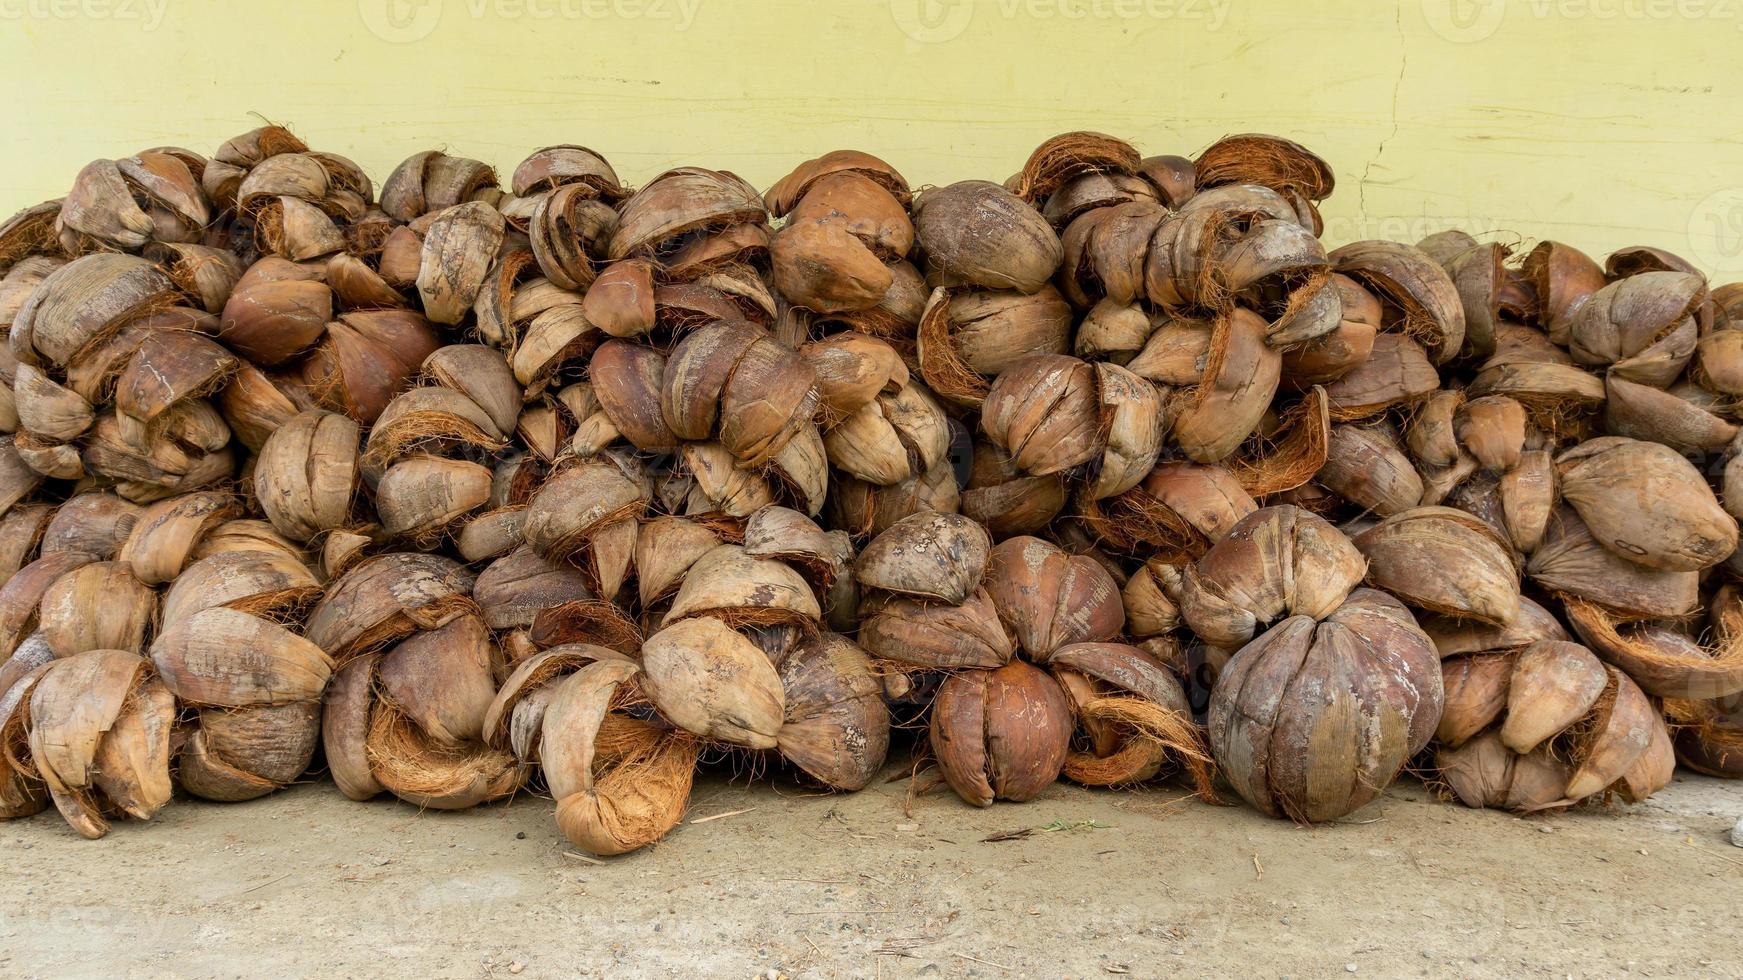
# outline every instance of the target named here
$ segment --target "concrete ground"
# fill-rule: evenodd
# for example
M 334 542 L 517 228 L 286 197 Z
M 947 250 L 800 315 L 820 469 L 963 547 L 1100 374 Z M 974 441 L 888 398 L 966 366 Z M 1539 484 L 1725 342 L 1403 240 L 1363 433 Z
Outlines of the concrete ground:
M 1525 818 L 1437 803 L 1410 779 L 1341 824 L 1307 829 L 1268 819 L 1245 807 L 1211 807 L 1167 789 L 1108 793 L 1058 784 L 1033 803 L 972 810 L 942 788 L 911 799 L 905 777 L 850 796 L 817 795 L 780 780 L 746 786 L 718 773 L 699 782 L 687 822 L 657 848 L 608 862 L 579 856 L 557 835 L 549 801 L 534 797 L 463 813 L 422 812 L 388 800 L 355 804 L 321 781 L 238 806 L 177 800 L 149 824 L 124 823 L 101 842 L 79 840 L 53 812 L 0 826 L 5 855 L 0 877 L 0 976 L 17 977 L 446 977 L 675 976 L 776 977 L 1441 976 L 1743 976 L 1743 850 L 1728 844 L 1728 830 L 1743 811 L 1743 787 L 1687 775 L 1644 806 Z

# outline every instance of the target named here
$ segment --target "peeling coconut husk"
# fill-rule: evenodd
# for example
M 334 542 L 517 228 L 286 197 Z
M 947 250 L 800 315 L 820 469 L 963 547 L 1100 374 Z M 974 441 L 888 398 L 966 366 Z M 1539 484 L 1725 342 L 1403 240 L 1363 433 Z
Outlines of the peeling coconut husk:
M 612 261 L 633 255 L 652 256 L 661 246 L 685 234 L 730 227 L 739 224 L 767 225 L 767 212 L 756 190 L 732 173 L 691 167 L 674 169 L 654 178 L 620 206 L 618 225 L 609 242 L 606 254 Z
M 1387 424 L 1372 425 L 1339 425 L 1332 428 L 1329 436 L 1326 463 L 1315 476 L 1316 482 L 1345 500 L 1383 519 L 1418 506 L 1423 500 L 1424 486 L 1419 474 L 1399 445 L 1395 432 Z M 1413 426 L 1412 437 L 1419 431 Z
M 18 424 L 33 437 L 47 441 L 62 442 L 76 439 L 92 426 L 95 416 L 92 405 L 77 393 L 57 383 L 41 370 L 29 364 L 20 364 L 16 367 L 12 386 L 15 410 L 18 416 Z
M 637 656 L 644 639 L 640 626 L 616 604 L 599 600 L 572 600 L 541 609 L 536 613 L 526 635 L 534 646 L 549 647 L 579 643 L 604 647 L 628 656 Z
M 1733 398 L 1743 395 L 1743 330 L 1738 329 L 1743 323 L 1743 317 L 1727 315 L 1726 328 L 1715 330 L 1699 339 L 1689 373 L 1692 380 L 1711 392 Z
M 267 368 L 283 364 L 315 347 L 326 334 L 327 324 L 333 319 L 335 304 L 332 290 L 318 272 L 280 258 L 268 257 L 251 266 L 237 283 L 222 311 L 217 338 L 253 363 Z
M 1038 532 L 1047 526 L 1064 508 L 1068 500 L 1067 481 L 1064 475 L 1032 476 L 1023 473 L 1004 449 L 984 439 L 975 441 L 969 479 L 960 494 L 961 513 L 982 525 L 996 538 Z
M 1337 300 L 1340 317 L 1334 329 L 1284 352 L 1282 375 L 1286 383 L 1298 388 L 1335 381 L 1359 367 L 1371 356 L 1383 319 L 1383 310 L 1378 298 L 1354 280 L 1341 274 L 1333 274 L 1323 293 Z
M 892 392 L 879 394 L 820 435 L 827 463 L 851 476 L 879 486 L 892 486 L 911 479 L 945 463 L 951 437 L 945 412 L 924 385 L 912 380 Z
M 719 443 L 687 443 L 680 452 L 684 473 L 690 480 L 683 510 L 686 515 L 696 517 L 715 515 L 733 519 L 742 519 L 775 502 L 775 490 L 763 472 L 738 468 L 732 454 Z
M 1562 506 L 1549 519 L 1543 539 L 1526 564 L 1526 575 L 1540 586 L 1554 592 L 1573 595 L 1625 617 L 1643 619 L 1677 618 L 1691 611 L 1698 601 L 1699 572 L 1653 569 L 1630 561 L 1600 542 L 1574 509 Z
M 1020 803 L 1033 798 L 1058 778 L 1069 752 L 1072 726 L 1071 708 L 1061 687 L 1045 673 L 1019 660 L 995 669 L 970 671 L 948 677 L 938 690 L 931 720 L 930 745 L 946 779 L 964 801 L 979 807 L 989 806 L 998 798 Z
M 1243 518 L 1184 573 L 1179 601 L 1182 615 L 1194 633 L 1207 642 L 1232 649 L 1246 643 L 1266 625 L 1286 616 L 1299 616 L 1318 621 L 1338 608 L 1362 579 L 1367 565 L 1359 550 L 1343 534 L 1322 518 L 1289 504 L 1259 509 Z
M 529 499 L 523 531 L 529 546 L 551 559 L 563 559 L 578 555 L 612 527 L 643 514 L 653 490 L 641 468 L 630 459 L 606 455 L 559 470 Z
M 377 487 L 376 506 L 383 528 L 389 535 L 402 536 L 416 542 L 432 542 L 444 535 L 452 525 L 488 502 L 492 480 L 491 470 L 479 464 L 435 457 L 413 456 L 393 464 L 380 479 Z
M 1107 641 L 1118 635 L 1125 619 L 1118 584 L 1094 557 L 1069 554 L 1049 542 L 1033 537 L 1012 537 L 992 549 L 985 589 L 1023 651 L 1042 662 L 1055 650 L 1070 643 Z
M 92 650 L 118 650 L 142 654 L 157 616 L 157 593 L 134 576 L 131 564 L 119 561 L 86 563 L 59 576 L 42 594 L 38 624 L 44 638 L 57 657 L 64 658 Z
M 1723 560 L 1737 548 L 1738 524 L 1722 508 L 1701 474 L 1688 460 L 1661 444 L 1616 438 L 1602 438 L 1589 441 L 1562 454 L 1557 460 L 1562 498 L 1576 510 L 1597 539 L 1623 557 L 1645 567 L 1675 571 L 1697 571 Z
M 12 268 L 34 257 L 59 256 L 62 251 L 56 236 L 54 225 L 64 200 L 52 200 L 24 208 L 0 223 L 0 269 Z
M 1421 507 L 1394 514 L 1352 540 L 1368 563 L 1367 582 L 1414 606 L 1428 611 L 1500 625 L 1513 619 L 1519 610 L 1519 574 L 1509 545 L 1489 524 L 1463 511 L 1445 507 Z
M 807 516 L 789 507 L 775 506 L 761 509 L 744 521 L 744 554 L 750 558 L 773 558 L 797 569 L 820 595 L 826 595 L 840 575 L 852 575 L 851 566 L 842 564 L 842 555 L 852 552 L 852 542 L 846 540 L 844 532 L 826 532 Z
M 282 787 L 300 776 L 311 760 L 318 740 L 319 706 L 334 665 L 318 647 L 280 626 L 233 609 L 214 607 L 181 619 L 154 642 L 150 654 L 167 688 L 185 705 L 198 705 L 196 726 L 189 729 L 189 745 L 182 752 L 178 775 L 181 784 L 197 795 L 216 800 L 245 800 Z
M 662 404 L 667 425 L 678 438 L 689 440 L 708 439 L 718 429 L 718 440 L 747 466 L 762 465 L 780 451 L 815 414 L 818 403 L 814 371 L 797 353 L 776 343 L 762 328 L 743 320 L 720 322 L 688 334 L 673 350 L 667 362 Z
M 585 577 L 578 569 L 543 558 L 523 545 L 484 568 L 473 585 L 472 596 L 482 610 L 485 623 L 494 631 L 532 627 L 541 611 L 567 603 L 595 599 Z
M 100 344 L 120 330 L 128 319 L 160 307 L 172 306 L 175 289 L 173 282 L 153 263 L 135 256 L 101 252 L 76 259 L 50 273 L 17 313 L 8 338 L 12 352 L 21 364 L 66 366 L 83 352 Z
M 922 314 L 917 339 L 917 354 L 922 375 L 933 389 L 949 401 L 976 407 L 985 400 L 992 384 L 988 381 L 1032 356 L 1066 353 L 1070 349 L 1073 321 L 1071 307 L 1054 287 L 1045 286 L 1029 293 L 1012 290 L 934 290 Z
M 63 817 L 80 835 L 92 840 L 104 836 L 109 828 L 108 814 L 120 814 L 147 821 L 172 798 L 169 765 L 175 701 L 154 674 L 148 661 L 134 653 L 116 650 L 96 650 L 45 664 L 29 692 L 27 729 L 30 764 Z
M 837 633 L 824 633 L 796 648 L 780 666 L 784 703 L 784 719 L 776 738 L 781 756 L 830 789 L 856 791 L 868 785 L 883 766 L 889 745 L 890 714 L 883 697 L 883 686 L 872 661 L 858 645 Z
M 1211 779 L 1213 764 L 1178 679 L 1161 663 L 1137 647 L 1113 643 L 1073 644 L 1056 651 L 1048 666 L 1070 703 L 1075 723 L 1074 743 L 1062 770 L 1067 779 L 1089 786 L 1128 786 L 1150 781 L 1178 771 L 1190 780 L 1201 800 L 1216 802 Z
M 858 150 L 836 150 L 801 164 L 775 184 L 764 196 L 767 208 L 776 217 L 784 217 L 805 198 L 815 185 L 835 175 L 849 174 L 872 182 L 885 190 L 900 203 L 905 205 L 910 197 L 908 184 L 898 171 L 879 157 Z
M 54 515 L 54 508 L 47 504 L 25 504 L 12 507 L 0 517 L 0 582 L 6 581 L 35 556 L 45 529 Z
M 853 572 L 860 585 L 915 598 L 959 605 L 979 587 L 987 568 L 992 542 L 985 529 L 967 517 L 952 514 L 920 513 L 898 522 L 872 540 L 860 553 Z
M 678 440 L 665 423 L 660 400 L 666 359 L 653 349 L 612 339 L 595 350 L 589 364 L 589 375 L 593 380 L 592 391 L 613 427 L 638 449 L 647 452 L 665 452 L 678 448 Z
M 1383 329 L 1399 331 L 1419 343 L 1434 363 L 1441 364 L 1458 355 L 1464 345 L 1466 329 L 1464 308 L 1457 286 L 1447 272 L 1426 253 L 1411 246 L 1383 241 L 1371 241 L 1348 244 L 1330 253 L 1337 271 L 1356 280 L 1381 299 L 1384 310 Z
M 1464 655 L 1514 651 L 1541 640 L 1568 641 L 1572 639 L 1554 613 L 1527 596 L 1522 596 L 1517 614 L 1505 624 L 1497 625 L 1454 617 L 1428 614 L 1420 618 L 1420 625 L 1433 642 L 1442 660 Z
M 1614 376 L 1662 389 L 1678 378 L 1694 353 L 1699 331 L 1695 314 L 1708 298 L 1705 279 L 1697 274 L 1673 272 L 1645 272 L 1619 280 L 1598 290 L 1572 314 L 1569 324 L 1569 350 L 1577 364 L 1607 368 Z
M 1254 432 L 1278 387 L 1282 357 L 1264 342 L 1262 319 L 1248 311 L 1237 309 L 1229 316 L 1218 318 L 1202 373 L 1196 388 L 1175 393 L 1169 409 L 1174 418 L 1170 433 L 1185 454 L 1196 462 L 1208 464 L 1226 460 Z
M 1539 324 L 1551 341 L 1566 345 L 1570 340 L 1573 315 L 1592 295 L 1607 284 L 1607 278 L 1603 269 L 1585 253 L 1562 243 L 1546 241 L 1536 246 L 1525 258 L 1523 268 L 1526 276 L 1533 284 L 1539 307 Z
M 1047 283 L 1063 258 L 1059 239 L 1042 215 L 1018 196 L 991 182 L 970 180 L 927 191 L 915 200 L 913 208 L 917 239 L 925 256 L 928 273 L 942 285 L 969 285 L 1034 293 Z
M 41 602 L 47 592 L 60 578 L 95 560 L 91 555 L 81 552 L 47 552 L 24 566 L 0 586 L 0 652 L 9 656 L 37 629 Z
M 358 481 L 359 428 L 354 421 L 339 414 L 315 411 L 299 414 L 265 440 L 254 468 L 254 492 L 263 512 L 279 532 L 294 540 L 307 542 L 320 533 L 342 527 L 350 518 Z
M 154 241 L 195 241 L 211 219 L 211 207 L 199 183 L 205 160 L 183 151 L 148 150 L 121 160 L 95 160 L 81 171 L 61 206 L 55 223 L 63 247 L 72 252 L 100 249 L 136 250 Z
M 817 382 L 822 410 L 832 419 L 846 419 L 882 394 L 892 394 L 909 384 L 909 373 L 898 352 L 886 342 L 864 334 L 849 332 L 829 336 L 800 348 L 800 354 L 812 366 Z
M 1122 589 L 1122 603 L 1125 609 L 1127 634 L 1134 637 L 1147 638 L 1171 633 L 1183 623 L 1176 598 L 1179 594 L 1184 565 L 1152 560 L 1145 563 L 1130 575 Z
M 9 510 L 21 500 L 30 495 L 42 483 L 43 475 L 27 463 L 20 453 L 13 436 L 0 436 L 0 512 Z
M 1012 636 L 1000 619 L 998 610 L 987 591 L 979 588 L 960 604 L 951 605 L 897 597 L 874 597 L 861 604 L 858 640 L 869 653 L 886 663 L 925 670 L 952 670 L 974 668 L 995 668 L 1009 662 L 1016 651 Z
M 1716 452 L 1729 445 L 1742 429 L 1679 389 L 1669 391 L 1629 381 L 1612 372 L 1604 381 L 1604 429 L 1612 435 L 1660 443 L 1687 455 Z
M 497 190 L 497 176 L 492 168 L 478 161 L 434 151 L 421 151 L 401 162 L 381 186 L 381 208 L 389 217 L 401 222 L 410 222 L 428 213 L 437 212 L 468 201 L 489 199 Z
M 1138 151 L 1125 141 L 1101 133 L 1077 131 L 1057 135 L 1040 144 L 1032 153 L 1014 180 L 1013 191 L 1031 204 L 1042 205 L 1062 187 L 1075 179 L 1086 175 L 1108 173 L 1132 175 L 1142 163 Z
M 1096 302 L 1079 325 L 1071 352 L 1080 357 L 1124 365 L 1140 352 L 1159 323 L 1138 303 L 1120 304 L 1105 298 Z
M 1314 202 L 1329 197 L 1335 185 L 1333 171 L 1325 161 L 1304 147 L 1290 140 L 1263 134 L 1242 134 L 1224 137 L 1202 152 L 1191 168 L 1198 188 L 1212 188 L 1228 184 L 1254 184 L 1282 191 L 1293 191 Z
M 1332 419 L 1340 421 L 1353 421 L 1372 417 L 1394 407 L 1408 405 L 1421 400 L 1439 388 L 1439 375 L 1422 347 L 1407 336 L 1397 333 L 1384 333 L 1375 336 L 1368 359 L 1325 386 Z
M 208 608 L 225 607 L 275 622 L 294 622 L 308 605 L 321 595 L 320 583 L 298 556 L 280 551 L 226 551 L 203 557 L 188 566 L 164 593 L 160 626 L 163 631 Z
M 242 513 L 240 501 L 229 495 L 209 492 L 183 495 L 155 503 L 141 512 L 126 540 L 116 554 L 117 560 L 130 564 L 136 579 L 149 586 L 160 586 L 172 581 L 194 558 L 196 550 L 210 531 Z
M 1574 366 L 1560 363 L 1536 361 L 1501 361 L 1498 356 L 1479 372 L 1466 389 L 1467 396 L 1476 397 L 1503 395 L 1510 397 L 1525 408 L 1533 426 L 1555 436 L 1577 436 L 1585 430 L 1587 417 L 1603 405 L 1606 395 L 1604 380 Z
M 1687 768 L 1709 776 L 1733 779 L 1743 777 L 1743 719 L 1734 704 L 1734 699 L 1714 702 L 1671 702 L 1666 704 L 1666 713 L 1674 730 L 1674 749 L 1676 762 Z
M 773 285 L 795 306 L 822 313 L 834 313 L 873 308 L 893 283 L 894 276 L 871 246 L 852 231 L 849 223 L 834 212 L 827 217 L 796 216 L 788 221 L 770 242 L 771 277 Z
M 489 452 L 507 448 L 508 433 L 498 428 L 490 413 L 474 399 L 447 387 L 428 386 L 409 390 L 392 399 L 371 428 L 360 463 L 366 476 L 377 480 L 391 462 L 418 451 L 441 454 L 472 448 Z
M 475 577 L 461 566 L 439 555 L 392 553 L 370 558 L 356 564 L 336 580 L 310 613 L 305 635 L 342 666 L 358 655 L 382 649 L 421 629 L 435 629 L 476 608 L 469 597 Z
M 1511 253 L 1509 245 L 1496 242 L 1480 243 L 1464 232 L 1455 230 L 1432 235 L 1417 243 L 1417 248 L 1441 264 L 1453 281 L 1464 311 L 1466 327 L 1463 354 L 1484 357 L 1494 351 L 1496 330 L 1501 315 L 1502 295 L 1507 282 L 1506 263 Z
M 362 424 L 373 424 L 390 401 L 413 382 L 423 361 L 442 344 L 426 318 L 409 310 L 375 310 L 347 312 L 328 325 L 328 336 L 314 352 L 296 366 L 295 378 L 315 395 L 322 408 L 345 413 Z
M 1667 785 L 1674 765 L 1669 734 L 1651 702 L 1626 675 L 1599 662 L 1588 649 L 1569 642 L 1542 640 L 1510 653 L 1455 658 L 1444 662 L 1449 713 L 1460 720 L 1457 726 L 1442 725 L 1440 745 L 1434 756 L 1436 780 L 1464 805 L 1497 807 L 1526 812 L 1559 809 L 1614 792 L 1632 803 Z
M 45 555 L 66 551 L 81 552 L 100 560 L 115 559 L 144 512 L 143 508 L 112 493 L 98 491 L 78 494 L 59 506 L 42 531 L 40 554 Z
M 663 717 L 679 727 L 706 738 L 753 749 L 777 748 L 776 734 L 784 722 L 784 699 L 780 678 L 767 653 L 722 621 L 707 616 L 679 620 L 649 637 L 642 650 L 643 689 Z
M 1684 633 L 1668 627 L 1651 624 L 1628 624 L 1597 605 L 1570 596 L 1563 598 L 1566 615 L 1577 634 L 1600 658 L 1624 672 L 1650 696 L 1693 701 L 1724 699 L 1743 690 L 1743 641 L 1735 631 L 1722 631 L 1714 645 L 1706 646 Z
M 703 616 L 716 618 L 736 627 L 796 626 L 805 629 L 822 617 L 817 596 L 798 572 L 783 562 L 750 557 L 740 545 L 722 544 L 705 553 L 690 566 L 661 623 L 668 626 L 685 618 Z
M 1164 560 L 1198 557 L 1241 519 L 1258 508 L 1258 504 L 1232 471 L 1223 466 L 1205 466 L 1181 460 L 1161 462 L 1134 488 L 1104 501 L 1080 501 L 1084 520 L 1100 540 L 1119 551 L 1137 554 L 1153 548 Z
M 1382 593 L 1360 588 L 1338 603 L 1321 622 L 1303 614 L 1289 617 L 1240 650 L 1222 671 L 1212 694 L 1209 721 L 1210 746 L 1220 767 L 1242 798 L 1269 815 L 1307 823 L 1337 820 L 1376 798 L 1410 759 L 1430 743 L 1441 712 L 1443 693 L 1436 650 L 1405 607 Z M 1340 720 L 1360 717 L 1354 725 Z

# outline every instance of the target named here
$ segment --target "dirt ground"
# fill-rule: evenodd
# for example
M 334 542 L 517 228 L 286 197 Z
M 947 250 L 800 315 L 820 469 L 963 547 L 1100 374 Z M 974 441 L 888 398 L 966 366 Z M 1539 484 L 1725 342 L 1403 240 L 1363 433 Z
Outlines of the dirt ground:
M 905 813 L 906 778 L 852 796 L 819 796 L 777 781 L 745 786 L 719 774 L 699 782 L 688 822 L 656 849 L 605 862 L 577 857 L 556 832 L 549 802 L 535 797 L 465 813 L 421 812 L 389 800 L 353 804 L 324 781 L 239 806 L 177 800 L 149 825 L 121 824 L 102 842 L 81 841 L 52 813 L 0 826 L 5 856 L 0 878 L 0 976 L 423 977 L 695 976 L 756 977 L 1079 977 L 1183 975 L 1303 976 L 1743 975 L 1743 850 L 1728 845 L 1728 830 L 1743 810 L 1743 787 L 1686 775 L 1645 806 L 1526 819 L 1437 803 L 1410 779 L 1341 824 L 1304 830 L 1239 807 L 1209 807 L 1168 790 L 1099 793 L 1059 784 L 1033 803 L 972 810 L 943 789 L 920 796 Z

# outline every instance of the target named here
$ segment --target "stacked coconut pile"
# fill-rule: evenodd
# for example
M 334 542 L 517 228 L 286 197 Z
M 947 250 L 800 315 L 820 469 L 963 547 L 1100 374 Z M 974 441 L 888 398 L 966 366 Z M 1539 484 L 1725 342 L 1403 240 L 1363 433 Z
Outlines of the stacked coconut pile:
M 1317 203 L 1332 191 L 1331 169 L 1304 148 L 1269 136 L 1229 137 L 1190 161 L 1083 132 L 1048 140 L 1013 179 L 921 189 L 876 156 L 843 150 L 805 162 L 763 194 L 732 173 L 688 166 L 630 189 L 602 156 L 578 145 L 539 149 L 502 181 L 485 163 L 433 151 L 412 156 L 377 189 L 354 164 L 267 126 L 204 156 L 168 147 L 88 166 L 65 199 L 27 210 L 0 227 L 0 653 L 0 814 L 19 816 L 54 806 L 89 837 L 118 815 L 148 818 L 174 795 L 249 800 L 324 768 L 347 796 L 462 809 L 531 789 L 551 796 L 562 834 L 596 854 L 652 844 L 681 821 L 698 767 L 778 768 L 832 790 L 867 786 L 902 728 L 955 792 L 973 805 L 1033 798 L 1061 776 L 1094 787 L 1173 781 L 1213 799 L 1212 768 L 1257 808 L 1299 820 L 1331 820 L 1367 803 L 1411 763 L 1464 803 L 1536 809 L 1655 791 L 1676 761 L 1717 773 L 1742 767 L 1743 612 L 1736 524 L 1719 502 L 1743 500 L 1743 462 L 1703 473 L 1686 455 L 1733 453 L 1743 354 L 1726 296 L 1667 253 L 1628 249 L 1603 266 L 1552 242 L 1523 257 L 1458 235 L 1323 248 Z

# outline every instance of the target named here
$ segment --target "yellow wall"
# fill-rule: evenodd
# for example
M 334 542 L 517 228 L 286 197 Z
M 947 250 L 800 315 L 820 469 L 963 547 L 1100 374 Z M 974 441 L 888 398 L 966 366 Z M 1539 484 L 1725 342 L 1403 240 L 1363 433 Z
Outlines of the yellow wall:
M 1682 251 L 1722 276 L 1743 277 L 1743 0 L 618 0 L 0 0 L 0 60 L 7 83 L 0 113 L 0 211 L 61 194 L 84 162 L 167 142 L 205 151 L 264 117 L 290 126 L 313 145 L 353 156 L 380 181 L 404 155 L 438 144 L 508 169 L 539 144 L 579 141 L 607 154 L 631 182 L 688 161 L 736 170 L 763 187 L 804 157 L 842 145 L 885 155 L 916 184 L 1009 175 L 1039 139 L 1068 128 L 1094 128 L 1129 138 L 1147 153 L 1193 153 L 1223 133 L 1256 130 L 1292 135 L 1333 163 L 1340 186 L 1326 208 L 1330 242 L 1376 235 L 1409 239 L 1450 226 L 1567 240 L 1593 251 L 1646 242 Z

